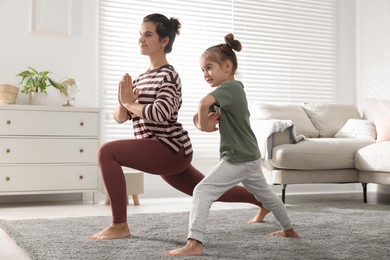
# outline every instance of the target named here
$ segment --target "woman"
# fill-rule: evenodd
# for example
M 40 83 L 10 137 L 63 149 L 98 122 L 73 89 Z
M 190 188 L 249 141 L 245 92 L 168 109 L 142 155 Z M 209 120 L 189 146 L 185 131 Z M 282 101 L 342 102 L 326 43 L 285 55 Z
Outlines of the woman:
M 141 26 L 139 44 L 141 54 L 148 56 L 150 61 L 149 69 L 134 80 L 126 73 L 119 84 L 118 95 L 119 106 L 114 112 L 114 117 L 119 124 L 132 119 L 135 139 L 114 141 L 103 144 L 99 149 L 98 154 L 99 167 L 111 202 L 112 212 L 112 224 L 89 238 L 93 240 L 102 240 L 127 237 L 131 235 L 127 222 L 126 185 L 122 166 L 162 176 L 165 181 L 178 190 L 191 196 L 195 186 L 205 177 L 191 165 L 192 157 L 192 146 L 187 132 L 177 120 L 182 101 L 181 84 L 180 77 L 173 67 L 167 61 L 166 54 L 171 52 L 173 43 L 181 25 L 176 18 L 168 18 L 160 14 L 152 14 L 145 17 Z M 228 191 L 217 200 L 225 202 L 247 202 L 261 207 L 263 205 L 242 187 L 237 186 Z M 249 222 L 261 222 L 268 212 L 265 208 L 260 208 L 257 215 Z

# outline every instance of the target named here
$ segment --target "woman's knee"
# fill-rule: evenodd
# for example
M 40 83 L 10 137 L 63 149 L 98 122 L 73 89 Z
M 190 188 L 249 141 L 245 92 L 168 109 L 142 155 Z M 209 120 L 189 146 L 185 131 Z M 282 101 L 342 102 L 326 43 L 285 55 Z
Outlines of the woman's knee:
M 104 161 L 105 158 L 108 158 L 112 156 L 112 144 L 110 141 L 99 146 L 98 150 L 97 151 L 97 157 L 98 161 Z

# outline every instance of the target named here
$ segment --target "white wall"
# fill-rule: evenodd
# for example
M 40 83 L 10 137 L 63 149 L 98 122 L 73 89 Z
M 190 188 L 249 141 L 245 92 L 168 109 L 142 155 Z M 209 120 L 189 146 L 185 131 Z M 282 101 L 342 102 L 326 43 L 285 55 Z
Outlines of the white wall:
M 81 91 L 74 104 L 78 106 L 92 106 L 96 107 L 98 104 L 98 93 L 97 89 L 98 85 L 98 57 L 97 20 L 98 16 L 97 11 L 97 1 L 93 0 L 72 0 L 72 7 L 71 27 L 72 36 L 67 36 L 48 34 L 30 33 L 31 11 L 31 0 L 0 0 L 0 83 L 6 83 L 17 85 L 20 80 L 15 75 L 31 66 L 40 71 L 51 71 L 50 76 L 57 81 L 66 76 L 75 78 L 81 85 Z M 48 104 L 53 105 L 65 103 L 51 86 L 48 90 Z M 28 100 L 26 95 L 19 93 L 16 103 L 27 104 Z
M 30 32 L 30 19 L 31 15 L 30 0 L 0 0 L 0 83 L 8 83 L 16 85 L 18 81 L 15 75 L 30 66 L 40 70 L 48 70 L 53 72 L 52 77 L 58 80 L 65 76 L 74 77 L 80 82 L 82 89 L 74 104 L 78 106 L 98 106 L 98 1 L 92 0 L 72 0 L 72 33 L 71 37 L 46 34 L 36 34 Z M 338 88 L 337 101 L 351 103 L 367 94 L 371 94 L 375 91 L 367 90 L 366 84 L 359 84 L 363 85 L 356 94 L 355 89 L 355 0 L 341 0 L 337 2 L 340 7 L 339 17 L 340 49 L 340 70 L 338 76 Z M 156 197 L 181 196 L 182 194 L 167 185 L 160 177 L 146 174 L 145 179 L 145 193 L 142 197 Z M 288 192 L 299 192 L 340 191 L 358 189 L 360 190 L 360 186 L 352 185 L 292 185 L 288 188 Z M 197 158 L 195 152 L 194 165 L 203 172 L 207 173 L 216 162 Z M 49 92 L 48 104 L 55 105 L 64 103 L 52 88 Z M 381 5 L 388 7 L 388 2 L 384 0 L 375 0 L 378 10 L 372 10 L 372 15 L 379 19 L 375 12 L 385 13 L 385 9 L 381 9 Z M 27 104 L 26 96 L 20 93 L 16 103 Z M 367 47 L 364 57 L 364 62 L 373 63 Z M 376 24 L 367 24 L 368 28 L 359 37 L 364 37 L 370 31 L 369 27 L 374 25 L 378 29 Z M 365 0 L 363 4 L 368 5 L 374 0 Z M 281 187 L 275 186 L 275 191 L 279 192 Z M 383 30 L 387 28 L 378 22 Z M 372 70 L 364 67 L 364 72 Z M 367 16 L 371 15 L 368 7 Z M 375 44 L 364 41 L 365 44 Z M 384 83 L 383 76 L 380 81 Z
M 366 98 L 377 98 L 390 99 L 390 79 L 389 75 L 390 69 L 390 0 L 358 0 L 356 13 L 357 19 L 357 39 L 356 43 L 357 47 L 356 57 L 357 61 L 357 101 L 361 106 Z
M 98 1 L 92 0 L 72 0 L 71 21 L 71 36 L 31 33 L 30 29 L 31 19 L 31 0 L 0 0 L 0 83 L 5 83 L 17 85 L 19 80 L 15 75 L 31 66 L 40 71 L 50 71 L 52 79 L 59 80 L 66 76 L 75 78 L 81 85 L 81 91 L 73 104 L 77 106 L 98 107 L 98 29 Z M 81 199 L 80 194 L 73 194 L 61 195 L 49 194 L 51 195 L 31 196 L 0 196 L 0 202 L 12 202 L 42 200 L 62 200 Z M 51 86 L 48 90 L 48 105 L 59 105 L 66 103 Z M 18 93 L 17 104 L 28 104 L 28 98 L 26 94 Z
M 338 14 L 338 21 L 339 47 L 338 51 L 339 55 L 339 66 L 336 96 L 336 102 L 343 103 L 348 103 L 352 104 L 355 103 L 356 96 L 355 87 L 355 37 L 355 0 L 339 0 L 337 2 L 339 11 Z

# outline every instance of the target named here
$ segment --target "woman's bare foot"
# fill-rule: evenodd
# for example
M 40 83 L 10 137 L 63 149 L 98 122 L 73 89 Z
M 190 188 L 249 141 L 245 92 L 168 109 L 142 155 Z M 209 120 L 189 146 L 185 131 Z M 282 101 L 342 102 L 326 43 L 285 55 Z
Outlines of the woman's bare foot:
M 165 252 L 165 256 L 197 256 L 202 255 L 203 252 L 202 247 L 202 243 L 196 240 L 190 239 L 188 239 L 186 245 L 183 247 L 171 250 Z
M 265 217 L 270 211 L 268 210 L 267 210 L 264 206 L 260 207 L 257 213 L 253 218 L 246 222 L 249 223 L 259 223 L 263 222 L 263 221 Z
M 270 236 L 287 237 L 299 237 L 299 234 L 292 228 L 288 230 L 282 230 L 274 232 L 269 234 Z
M 114 224 L 116 223 L 111 224 L 110 226 L 95 234 L 89 237 L 90 240 L 109 240 L 113 239 L 129 237 L 131 234 L 127 222 L 123 222 L 125 223 Z

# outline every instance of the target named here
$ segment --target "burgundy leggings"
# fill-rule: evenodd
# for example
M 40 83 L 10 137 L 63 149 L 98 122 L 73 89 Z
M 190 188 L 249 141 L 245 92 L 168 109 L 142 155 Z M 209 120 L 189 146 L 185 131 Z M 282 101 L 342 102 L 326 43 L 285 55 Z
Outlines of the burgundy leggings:
M 147 139 L 130 139 L 107 142 L 100 147 L 98 153 L 98 160 L 100 169 L 111 203 L 113 223 L 122 223 L 127 221 L 127 207 L 126 200 L 127 198 L 126 185 L 122 166 L 161 176 L 166 182 L 176 189 L 191 196 L 195 187 L 205 176 L 191 165 L 192 155 L 184 156 L 184 148 L 177 153 L 172 152 L 169 148 L 157 140 Z M 224 202 L 239 202 L 250 203 L 259 206 L 263 205 L 256 200 L 254 196 L 241 186 L 235 186 L 223 194 L 218 200 Z

